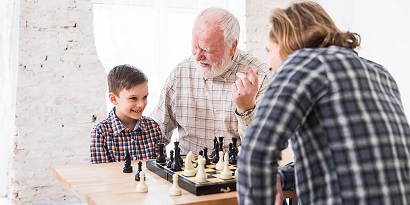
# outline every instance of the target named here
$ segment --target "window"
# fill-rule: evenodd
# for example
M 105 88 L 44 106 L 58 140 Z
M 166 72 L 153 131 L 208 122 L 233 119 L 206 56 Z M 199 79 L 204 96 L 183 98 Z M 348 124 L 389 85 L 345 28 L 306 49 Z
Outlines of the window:
M 162 88 L 169 73 L 177 64 L 181 60 L 191 55 L 191 36 L 194 20 L 201 10 L 212 6 L 225 8 L 231 12 L 239 19 L 241 26 L 241 35 L 238 47 L 244 50 L 245 34 L 245 0 L 173 0 L 169 1 L 157 0 L 134 1 L 130 0 L 94 0 L 93 12 L 94 16 L 94 28 L 95 42 L 98 55 L 107 73 L 116 65 L 125 64 L 131 64 L 141 69 L 147 76 L 149 80 L 149 93 L 148 104 L 144 112 L 144 116 L 149 116 L 156 105 Z M 107 100 L 108 112 L 113 105 Z

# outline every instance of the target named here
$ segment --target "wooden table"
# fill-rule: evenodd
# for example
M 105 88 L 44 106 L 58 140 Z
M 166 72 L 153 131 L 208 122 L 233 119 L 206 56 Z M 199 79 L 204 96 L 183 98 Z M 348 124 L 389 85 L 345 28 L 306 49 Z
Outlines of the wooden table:
M 132 161 L 134 173 L 123 173 L 122 170 L 124 163 L 120 162 L 97 164 L 58 166 L 52 168 L 52 172 L 56 179 L 65 187 L 71 190 L 78 197 L 89 204 L 96 204 L 100 205 L 107 204 L 154 204 L 152 203 L 165 205 L 172 204 L 218 205 L 227 204 L 237 204 L 237 192 L 222 193 L 199 196 L 194 195 L 182 189 L 182 196 L 170 196 L 168 191 L 173 184 L 165 180 L 145 168 L 145 162 L 143 162 L 143 168 L 146 172 L 146 182 L 148 186 L 148 193 L 137 193 L 135 189 L 138 182 L 134 180 L 135 173 L 138 167 L 138 161 Z M 293 151 L 288 149 L 283 152 L 283 159 L 279 165 L 285 164 L 293 159 Z M 284 191 L 285 198 L 296 198 L 296 193 L 291 191 Z

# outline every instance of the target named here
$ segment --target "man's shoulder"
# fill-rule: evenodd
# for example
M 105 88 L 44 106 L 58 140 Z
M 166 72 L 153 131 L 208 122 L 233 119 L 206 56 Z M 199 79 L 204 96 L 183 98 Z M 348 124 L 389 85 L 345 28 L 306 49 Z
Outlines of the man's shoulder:
M 237 50 L 235 60 L 237 64 L 241 67 L 246 68 L 244 67 L 249 66 L 253 68 L 259 68 L 261 71 L 266 72 L 267 72 L 268 67 L 265 61 L 262 60 L 251 53 L 249 52 L 238 49 Z

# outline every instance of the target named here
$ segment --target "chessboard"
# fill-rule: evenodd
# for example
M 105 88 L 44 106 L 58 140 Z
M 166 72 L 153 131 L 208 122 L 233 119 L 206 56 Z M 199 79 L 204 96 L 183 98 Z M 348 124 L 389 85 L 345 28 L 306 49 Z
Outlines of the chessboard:
M 223 171 L 216 170 L 216 164 L 212 163 L 206 166 L 205 171 L 207 175 L 207 182 L 199 183 L 195 181 L 195 176 L 189 177 L 184 176 L 184 167 L 182 167 L 182 171 L 173 171 L 165 165 L 157 163 L 155 159 L 146 161 L 146 168 L 159 176 L 172 183 L 172 177 L 175 172 L 178 176 L 178 182 L 180 187 L 185 190 L 193 194 L 197 195 L 203 195 L 219 193 L 224 193 L 232 191 L 236 191 L 236 182 L 235 175 L 236 165 L 229 165 L 229 168 L 232 173 L 233 178 L 228 180 L 220 179 L 220 173 Z M 184 162 L 186 156 L 182 156 Z

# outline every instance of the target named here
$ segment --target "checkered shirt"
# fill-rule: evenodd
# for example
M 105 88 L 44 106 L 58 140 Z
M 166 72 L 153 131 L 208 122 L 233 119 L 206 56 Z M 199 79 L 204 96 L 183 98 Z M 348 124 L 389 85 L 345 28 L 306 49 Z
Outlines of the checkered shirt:
M 282 64 L 269 86 L 246 136 L 243 140 L 238 162 L 238 192 L 239 204 L 274 204 L 276 183 L 277 162 L 280 158 L 280 152 L 286 142 L 290 137 L 295 155 L 296 188 L 299 204 L 330 205 L 410 204 L 410 128 L 404 112 L 398 88 L 393 78 L 383 66 L 360 57 L 354 51 L 334 46 L 326 48 L 308 49 L 298 50 L 289 56 Z
M 148 117 L 143 116 L 142 118 L 137 120 L 137 125 L 135 130 L 126 128 L 115 114 L 115 108 L 108 113 L 108 118 L 94 126 L 91 132 L 90 153 L 90 163 L 100 163 L 124 161 L 126 151 L 129 151 L 132 159 L 137 160 L 155 158 L 158 151 L 158 142 L 164 142 L 164 137 L 158 125 L 155 121 Z
M 266 64 L 252 55 L 238 49 L 232 60 L 232 65 L 226 73 L 218 77 L 211 79 L 204 79 L 195 65 L 195 57 L 191 56 L 180 62 L 170 74 L 161 93 L 158 105 L 150 116 L 159 124 L 169 142 L 174 129 L 178 128 L 181 153 L 187 154 L 190 150 L 197 154 L 197 152 L 205 147 L 212 150 L 214 137 L 223 136 L 225 148 L 231 142 L 231 137 L 237 137 L 244 136 L 251 121 L 252 121 L 255 111 L 246 116 L 240 116 L 235 114 L 236 107 L 233 99 L 232 86 L 237 78 L 236 73 L 246 73 L 245 67 L 249 65 L 250 67 L 259 69 L 259 91 L 256 97 L 256 103 L 258 104 L 267 88 L 270 77 Z

